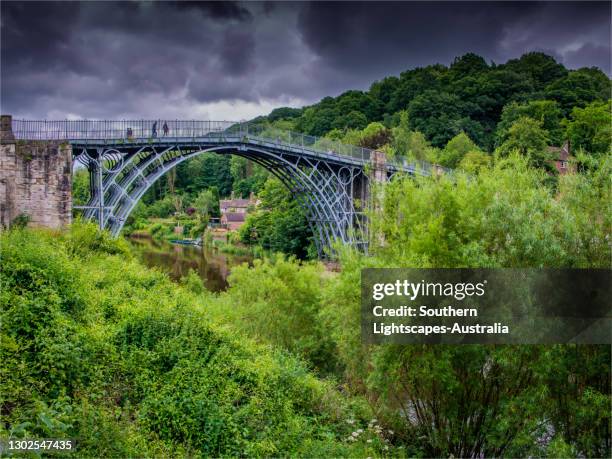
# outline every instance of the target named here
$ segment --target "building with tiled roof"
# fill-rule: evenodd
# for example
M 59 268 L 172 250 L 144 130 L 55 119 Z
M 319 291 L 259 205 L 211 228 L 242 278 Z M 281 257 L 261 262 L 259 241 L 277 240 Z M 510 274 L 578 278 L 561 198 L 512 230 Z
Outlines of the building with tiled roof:
M 231 231 L 234 231 L 240 228 L 244 223 L 246 219 L 246 212 L 227 212 L 222 214 L 220 219 L 221 225 Z
M 246 213 L 249 206 L 255 203 L 248 199 L 228 199 L 226 200 L 220 200 L 220 210 L 222 214 L 227 212 L 231 212 Z
M 574 166 L 571 162 L 572 157 L 570 153 L 570 145 L 569 141 L 567 141 L 560 147 L 549 146 L 547 151 L 551 154 L 555 167 L 560 175 L 563 175 L 574 172 Z
M 249 210 L 249 208 L 256 206 L 258 201 L 255 199 L 252 193 L 249 199 L 236 199 L 232 197 L 231 199 L 219 200 L 221 216 L 220 220 L 221 226 L 222 226 L 232 231 L 239 229 L 244 223 Z

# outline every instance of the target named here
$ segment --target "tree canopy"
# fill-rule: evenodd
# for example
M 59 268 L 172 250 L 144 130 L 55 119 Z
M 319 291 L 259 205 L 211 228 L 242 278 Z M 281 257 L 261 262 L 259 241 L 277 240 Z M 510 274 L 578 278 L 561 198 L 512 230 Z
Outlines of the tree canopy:
M 406 109 L 410 115 L 410 128 L 422 132 L 435 147 L 441 147 L 463 130 L 480 148 L 491 151 L 496 143 L 496 129 L 505 107 L 513 103 L 517 104 L 506 115 L 506 128 L 520 116 L 527 115 L 543 122 L 552 142 L 562 144 L 563 130 L 558 126 L 561 119 L 568 116 L 575 107 L 584 107 L 594 101 L 608 101 L 611 88 L 610 79 L 598 68 L 567 69 L 553 57 L 540 52 L 530 52 L 503 64 L 487 63 L 482 57 L 472 53 L 457 57 L 449 67 L 439 64 L 404 71 L 398 76 L 389 76 L 373 83 L 367 91 L 347 91 L 337 97 L 327 97 L 299 112 L 294 109 L 283 108 L 274 110 L 267 119 L 272 122 L 279 120 L 279 114 L 286 113 L 285 119 L 294 120 L 296 129 L 311 135 L 323 136 L 333 129 L 362 129 L 372 122 L 382 122 L 388 127 L 394 127 L 398 121 L 397 113 Z

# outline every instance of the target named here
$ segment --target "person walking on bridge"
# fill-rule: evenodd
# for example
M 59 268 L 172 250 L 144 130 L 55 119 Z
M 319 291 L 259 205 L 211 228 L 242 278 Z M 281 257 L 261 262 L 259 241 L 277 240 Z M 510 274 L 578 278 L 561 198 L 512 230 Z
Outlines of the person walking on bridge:
M 169 132 L 169 128 L 166 121 L 165 123 L 164 121 L 163 128 L 163 135 L 166 136 L 167 136 Z
M 152 136 L 154 139 L 157 135 L 157 122 L 156 120 L 153 124 L 152 129 Z

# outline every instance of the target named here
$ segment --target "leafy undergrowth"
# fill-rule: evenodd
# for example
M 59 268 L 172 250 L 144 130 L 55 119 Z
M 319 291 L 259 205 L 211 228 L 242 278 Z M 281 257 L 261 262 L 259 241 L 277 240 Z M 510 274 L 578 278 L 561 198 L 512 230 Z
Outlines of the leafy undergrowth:
M 382 436 L 368 433 L 369 410 L 363 400 L 346 398 L 329 383 L 317 379 L 297 358 L 268 346 L 264 346 L 208 322 L 205 304 L 216 299 L 171 283 L 163 273 L 147 269 L 131 258 L 123 241 L 114 241 L 90 225 L 76 224 L 64 234 L 38 230 L 14 230 L 1 235 L 2 261 L 0 272 L 2 316 L 0 368 L 1 419 L 0 436 L 16 438 L 76 438 L 78 457 L 228 456 L 364 457 L 385 455 L 389 451 Z

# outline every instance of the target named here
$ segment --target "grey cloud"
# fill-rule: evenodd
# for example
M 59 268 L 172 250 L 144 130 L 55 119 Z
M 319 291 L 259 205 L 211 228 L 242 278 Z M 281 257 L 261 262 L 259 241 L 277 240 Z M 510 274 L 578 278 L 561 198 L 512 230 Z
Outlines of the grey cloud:
M 254 69 L 255 61 L 255 40 L 253 34 L 247 31 L 235 29 L 225 31 L 221 46 L 221 54 L 220 54 L 223 70 L 231 76 L 239 75 L 243 75 Z
M 328 3 L 266 2 L 34 2 L 4 1 L 0 3 L 1 19 L 2 111 L 43 117 L 50 113 L 69 113 L 87 117 L 115 117 L 127 114 L 150 116 L 156 111 L 196 110 L 201 114 L 203 105 L 227 102 L 270 106 L 270 101 L 307 103 L 354 88 L 367 88 L 373 80 L 417 66 L 451 62 L 454 57 L 472 51 L 499 63 L 533 49 L 546 50 L 571 67 L 598 65 L 610 73 L 610 7 L 609 3 L 451 2 Z
M 178 0 L 164 4 L 160 3 L 155 6 L 167 6 L 181 10 L 185 10 L 192 11 L 196 10 L 201 12 L 206 15 L 216 19 L 220 19 L 244 21 L 252 20 L 253 17 L 249 10 L 234 2 L 215 1 L 211 2 L 202 2 Z
M 533 11 L 521 21 L 510 24 L 505 28 L 505 35 L 500 47 L 503 51 L 504 56 L 519 55 L 530 49 L 539 49 L 547 51 L 557 57 L 563 63 L 571 68 L 576 68 L 584 66 L 597 66 L 610 75 L 610 41 L 612 4 L 608 2 L 556 2 L 537 4 Z
M 511 3 L 414 2 L 401 2 L 357 3 L 322 3 L 312 3 L 301 12 L 299 24 L 304 39 L 326 65 L 340 69 L 359 69 L 360 73 L 370 77 L 399 72 L 411 67 L 439 63 L 449 63 L 455 56 L 471 51 L 492 58 L 498 58 L 496 45 L 503 35 L 502 26 L 506 23 L 516 21 L 528 14 L 534 7 L 528 4 L 524 7 Z
M 586 43 L 576 50 L 566 52 L 563 57 L 565 64 L 573 68 L 588 67 L 597 66 L 609 74 L 612 72 L 611 63 L 610 47 L 590 43 Z
M 327 67 L 343 70 L 348 73 L 358 71 L 366 81 L 417 66 L 439 63 L 448 64 L 457 56 L 469 52 L 474 52 L 496 62 L 502 62 L 535 49 L 548 49 L 551 53 L 564 57 L 565 48 L 577 42 L 583 44 L 590 42 L 602 52 L 595 57 L 601 58 L 605 49 L 610 50 L 610 4 L 606 2 L 561 2 L 551 3 L 529 2 L 414 2 L 340 3 L 318 2 L 310 4 L 301 11 L 299 22 L 300 31 L 306 43 L 320 58 L 320 62 Z M 608 72 L 607 60 L 596 60 L 592 65 L 601 65 Z

